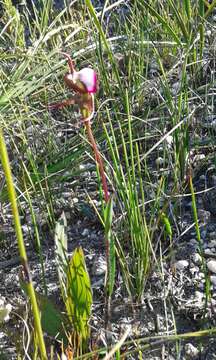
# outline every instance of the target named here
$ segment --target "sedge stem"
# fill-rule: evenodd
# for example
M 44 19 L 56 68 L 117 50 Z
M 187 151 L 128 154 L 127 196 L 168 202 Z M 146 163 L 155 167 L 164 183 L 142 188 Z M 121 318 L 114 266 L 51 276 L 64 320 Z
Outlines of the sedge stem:
M 46 360 L 47 358 L 46 349 L 44 341 L 42 329 L 41 325 L 40 316 L 35 293 L 29 270 L 28 262 L 23 236 L 20 220 L 17 202 L 16 198 L 16 194 L 11 170 L 6 146 L 2 130 L 0 127 L 0 156 L 8 190 L 8 194 L 12 210 L 13 217 L 15 228 L 22 267 L 22 270 L 25 277 L 26 287 L 30 300 L 34 319 L 36 334 L 37 334 L 38 344 L 41 354 L 41 359 Z

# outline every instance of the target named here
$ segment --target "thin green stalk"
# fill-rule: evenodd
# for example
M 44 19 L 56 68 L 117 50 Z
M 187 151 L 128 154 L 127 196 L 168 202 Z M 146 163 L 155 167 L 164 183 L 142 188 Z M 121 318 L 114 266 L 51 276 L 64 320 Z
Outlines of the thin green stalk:
M 44 292 L 47 297 L 47 289 L 45 277 L 45 270 L 43 258 L 42 254 L 42 250 L 39 233 L 35 215 L 32 204 L 30 196 L 25 180 L 24 179 L 25 190 L 26 196 L 27 198 L 30 211 L 32 222 L 35 234 L 35 236 L 36 248 L 38 253 L 41 266 L 42 274 L 42 279 L 44 291 Z
M 7 185 L 9 198 L 11 205 L 18 245 L 22 267 L 23 274 L 27 291 L 31 302 L 37 337 L 42 359 L 47 359 L 46 349 L 44 341 L 42 329 L 40 319 L 40 315 L 36 299 L 36 297 L 33 285 L 31 278 L 30 273 L 26 251 L 20 221 L 17 203 L 16 198 L 16 194 L 14 185 L 6 146 L 2 130 L 0 127 L 0 155 L 3 169 Z
M 198 216 L 197 211 L 195 195 L 194 189 L 193 185 L 192 176 L 189 177 L 190 188 L 192 200 L 192 206 L 194 219 L 195 225 L 196 234 L 199 244 L 201 244 L 201 236 L 199 226 Z
M 193 184 L 192 177 L 190 174 L 189 181 L 191 194 L 192 202 L 193 215 L 194 217 L 195 227 L 198 243 L 199 241 L 199 246 L 200 254 L 202 258 L 202 268 L 203 272 L 205 275 L 205 293 L 206 297 L 205 302 L 205 304 L 207 308 L 207 303 L 210 298 L 210 290 L 208 272 L 206 266 L 205 260 L 204 260 L 202 244 L 201 240 L 201 236 L 199 226 L 197 210 L 196 203 L 195 194 Z
M 203 22 L 204 14 L 204 2 L 203 0 L 199 0 L 199 10 L 200 22 L 199 26 L 200 38 L 200 59 L 202 60 L 203 55 L 204 43 L 204 26 Z

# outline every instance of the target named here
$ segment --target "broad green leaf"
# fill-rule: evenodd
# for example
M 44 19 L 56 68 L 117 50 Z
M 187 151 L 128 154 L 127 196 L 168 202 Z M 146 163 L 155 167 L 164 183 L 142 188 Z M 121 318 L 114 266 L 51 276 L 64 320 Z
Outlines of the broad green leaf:
M 41 324 L 43 329 L 49 336 L 57 338 L 60 340 L 62 340 L 66 341 L 66 337 L 64 329 L 66 328 L 66 323 L 68 322 L 65 316 L 63 316 L 59 310 L 56 307 L 53 302 L 46 297 L 42 295 L 37 292 L 35 292 L 37 301 L 41 314 Z M 19 275 L 19 279 L 21 287 L 27 296 L 28 296 L 27 288 L 25 282 L 23 281 L 21 273 Z
M 0 360 L 9 360 L 8 356 L 9 355 L 5 353 L 5 351 L 4 353 L 2 349 L 0 349 Z
M 63 212 L 56 224 L 55 231 L 55 253 L 57 268 L 58 276 L 62 294 L 63 300 L 65 303 L 67 295 L 66 289 L 67 275 L 68 274 L 66 274 L 68 266 L 68 262 L 67 243 L 67 232 L 66 234 L 67 223 L 66 218 L 64 212 Z
M 86 267 L 85 260 L 82 248 L 76 248 L 71 258 L 67 274 L 67 294 L 66 307 L 68 315 L 74 327 L 75 332 L 85 341 L 89 336 L 89 330 L 88 321 L 91 313 L 92 299 L 92 294 L 90 280 Z
M 41 313 L 41 324 L 44 332 L 45 332 L 50 336 L 62 340 L 66 341 L 66 335 L 64 330 L 67 326 L 66 327 L 67 320 L 55 306 L 48 298 L 39 294 L 36 294 L 38 303 Z

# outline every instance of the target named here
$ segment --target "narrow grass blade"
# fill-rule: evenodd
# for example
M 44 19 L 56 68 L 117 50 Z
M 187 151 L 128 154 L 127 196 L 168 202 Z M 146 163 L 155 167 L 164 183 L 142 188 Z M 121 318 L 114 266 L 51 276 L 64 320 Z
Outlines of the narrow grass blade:
M 67 239 L 67 231 L 66 233 L 67 223 L 66 218 L 64 212 L 63 212 L 56 224 L 55 231 L 55 253 L 57 268 L 58 276 L 61 290 L 62 296 L 64 303 L 66 300 L 67 295 L 66 286 L 67 277 L 66 273 L 68 265 L 68 259 L 67 246 L 68 248 Z
M 112 229 L 113 209 L 113 202 L 112 198 L 110 198 L 106 207 L 105 212 L 105 238 L 108 243 L 109 248 L 108 271 L 108 277 L 106 287 L 107 285 L 108 295 L 111 296 L 112 294 L 115 282 L 115 270 L 116 266 L 115 255 L 115 250 L 114 239 L 112 235 Z
M 140 4 L 148 9 L 152 16 L 155 16 L 162 25 L 166 28 L 168 32 L 176 42 L 179 46 L 182 46 L 182 44 L 179 38 L 175 32 L 168 23 L 166 19 L 161 16 L 148 2 L 144 0 L 140 0 Z

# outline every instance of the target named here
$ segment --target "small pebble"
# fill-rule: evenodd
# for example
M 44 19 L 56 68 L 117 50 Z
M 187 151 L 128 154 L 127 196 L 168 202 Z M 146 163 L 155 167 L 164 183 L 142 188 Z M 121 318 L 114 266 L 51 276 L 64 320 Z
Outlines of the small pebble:
M 200 161 L 204 159 L 205 159 L 206 155 L 205 157 L 205 154 L 197 154 L 196 156 L 195 154 L 193 161 L 196 162 Z
M 204 248 L 204 253 L 210 256 L 211 254 L 212 256 L 212 250 L 208 248 L 206 248 L 205 250 Z
M 98 257 L 100 258 L 98 258 L 94 261 L 93 270 L 93 274 L 98 276 L 103 275 L 105 274 L 106 270 L 107 267 L 105 258 L 101 256 Z
M 205 278 L 205 274 L 203 272 L 199 272 L 197 277 L 199 280 L 203 280 Z
M 81 235 L 84 236 L 88 236 L 89 234 L 89 229 L 85 228 L 82 232 Z
M 201 282 L 197 284 L 197 288 L 202 291 L 204 291 L 204 287 L 205 287 L 203 282 Z
M 198 216 L 201 221 L 205 223 L 208 222 L 211 216 L 211 215 L 210 211 L 202 209 L 198 209 Z M 204 230 L 205 232 L 206 234 L 206 230 Z
M 216 287 L 216 276 L 215 275 L 211 275 L 213 276 L 210 276 L 211 284 L 212 282 L 213 287 Z
M 25 233 L 29 233 L 31 230 L 30 225 L 29 227 L 26 223 L 25 225 L 22 225 L 22 231 Z
M 194 266 L 190 268 L 190 272 L 192 275 L 193 276 L 199 272 L 199 268 L 196 266 Z
M 191 245 L 197 245 L 198 243 L 197 239 L 193 238 L 191 239 L 189 240 L 191 241 L 189 241 Z
M 199 179 L 201 181 L 205 181 L 206 177 L 204 174 L 200 176 Z
M 168 146 L 168 148 L 171 148 L 173 143 L 173 136 L 172 135 L 168 135 L 165 140 Z
M 216 260 L 211 260 L 207 262 L 207 264 L 208 270 L 212 272 L 212 273 L 216 273 Z
M 192 343 L 189 343 L 185 344 L 185 354 L 186 354 L 188 359 L 193 359 L 197 357 L 199 353 L 199 351 Z
M 203 293 L 199 291 L 195 291 L 194 298 L 195 296 L 195 299 L 199 300 L 197 301 L 202 301 L 203 299 L 204 294 Z
M 215 231 L 213 231 L 209 233 L 209 236 L 208 236 L 210 240 L 212 240 L 216 238 L 216 234 Z
M 93 288 L 91 289 L 99 289 L 103 288 L 104 284 L 104 279 L 102 278 L 92 283 L 91 287 Z
M 184 270 L 185 269 L 189 266 L 189 262 L 186 260 L 180 260 L 176 262 L 175 265 L 176 269 L 180 271 Z
M 192 258 L 192 261 L 195 262 L 193 263 L 198 265 L 202 263 L 202 258 L 200 254 L 198 253 L 194 253 L 191 258 Z
M 147 329 L 151 332 L 155 330 L 155 324 L 153 322 L 149 321 L 147 324 Z
M 171 91 L 173 95 L 176 95 L 178 92 L 180 88 L 180 82 L 178 81 L 176 82 L 172 85 L 172 87 Z
M 158 157 L 155 161 L 155 162 L 158 167 L 163 165 L 164 163 L 164 159 L 162 157 Z
M 216 240 L 211 240 L 208 245 L 208 247 L 212 249 L 212 248 L 216 248 Z

